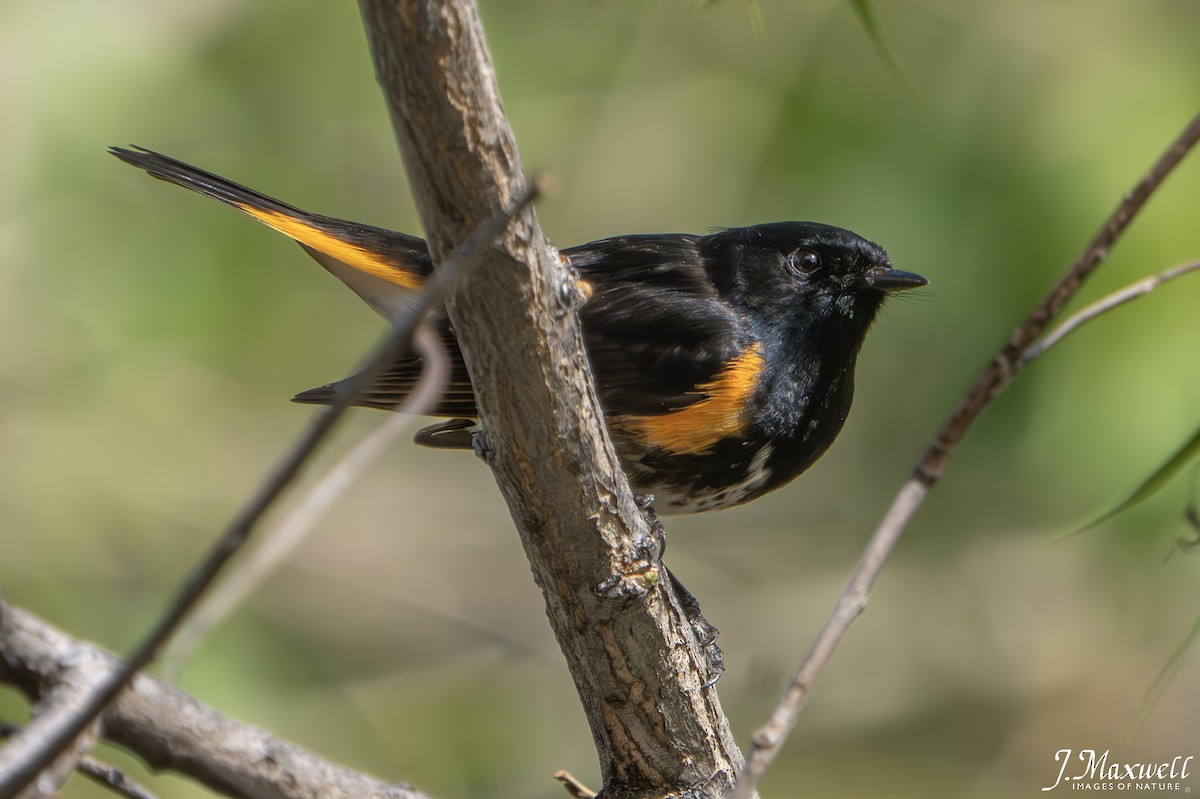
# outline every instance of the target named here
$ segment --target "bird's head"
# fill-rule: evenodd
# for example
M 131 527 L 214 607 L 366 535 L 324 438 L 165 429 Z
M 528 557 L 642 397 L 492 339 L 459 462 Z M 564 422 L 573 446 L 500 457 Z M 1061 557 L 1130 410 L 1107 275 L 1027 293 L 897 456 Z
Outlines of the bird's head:
M 781 222 L 742 228 L 724 229 L 704 238 L 701 245 L 709 263 L 721 265 L 711 277 L 721 293 L 732 300 L 735 305 L 761 317 L 769 325 L 829 326 L 866 332 L 888 293 L 924 286 L 928 281 L 919 275 L 894 269 L 884 248 L 845 229 L 812 222 Z

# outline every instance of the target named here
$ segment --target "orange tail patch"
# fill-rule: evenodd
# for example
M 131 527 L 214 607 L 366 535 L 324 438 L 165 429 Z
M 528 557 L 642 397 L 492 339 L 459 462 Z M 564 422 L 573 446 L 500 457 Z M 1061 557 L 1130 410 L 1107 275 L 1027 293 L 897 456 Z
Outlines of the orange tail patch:
M 266 225 L 309 247 L 363 272 L 411 290 L 419 290 L 423 284 L 423 279 L 412 271 L 397 266 L 381 256 L 362 247 L 348 242 L 313 225 L 300 218 L 277 211 L 259 208 L 243 203 L 236 203 L 239 209 Z

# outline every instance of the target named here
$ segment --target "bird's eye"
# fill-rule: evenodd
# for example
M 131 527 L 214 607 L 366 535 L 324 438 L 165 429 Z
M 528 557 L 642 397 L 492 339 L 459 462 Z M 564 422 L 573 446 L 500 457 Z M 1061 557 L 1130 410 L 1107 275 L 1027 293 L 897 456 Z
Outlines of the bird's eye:
M 822 263 L 820 255 L 814 251 L 807 249 L 800 249 L 792 253 L 790 260 L 790 266 L 797 272 L 804 275 L 808 275 L 820 268 Z

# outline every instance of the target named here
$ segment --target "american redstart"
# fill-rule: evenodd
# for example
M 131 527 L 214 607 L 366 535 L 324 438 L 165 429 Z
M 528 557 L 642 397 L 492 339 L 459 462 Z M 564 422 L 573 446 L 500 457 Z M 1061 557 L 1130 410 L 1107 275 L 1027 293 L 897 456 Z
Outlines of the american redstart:
M 893 269 L 883 248 L 847 230 L 812 222 L 781 222 L 720 230 L 709 235 L 673 234 L 616 236 L 563 250 L 586 298 L 579 312 L 586 348 L 611 436 L 633 489 L 652 498 L 658 513 L 688 513 L 737 506 L 791 481 L 825 453 L 844 423 L 852 401 L 856 355 L 887 294 L 927 285 L 923 276 Z M 423 285 L 434 268 L 424 241 L 413 236 L 307 212 L 148 149 L 111 148 L 113 155 L 158 177 L 223 202 L 296 240 L 314 258 L 389 321 Z M 417 433 L 416 442 L 434 447 L 470 448 L 477 429 L 473 389 L 449 321 L 442 312 L 434 321 L 454 366 L 445 394 L 429 414 L 450 419 Z M 405 356 L 380 376 L 359 400 L 361 406 L 395 408 L 415 386 L 423 366 L 419 356 Z M 337 383 L 297 394 L 297 403 L 329 404 L 335 395 Z

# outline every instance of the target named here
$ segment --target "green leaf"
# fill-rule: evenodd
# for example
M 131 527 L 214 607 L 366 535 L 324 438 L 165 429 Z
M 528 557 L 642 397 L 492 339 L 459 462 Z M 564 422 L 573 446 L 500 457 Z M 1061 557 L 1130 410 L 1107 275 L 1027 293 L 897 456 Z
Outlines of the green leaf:
M 1200 638 L 1200 617 L 1198 615 L 1189 632 L 1168 659 L 1147 691 L 1140 704 L 1134 722 L 1125 742 L 1125 746 L 1134 738 L 1147 719 L 1173 677 L 1178 671 L 1185 657 Z
M 874 45 L 881 59 L 892 73 L 905 84 L 914 95 L 918 94 L 910 79 L 885 43 L 876 18 L 869 0 L 848 0 L 851 7 L 868 36 Z
M 1064 537 L 1076 535 L 1092 529 L 1142 502 L 1159 491 L 1178 473 L 1200 454 L 1200 428 L 1197 429 L 1191 438 L 1164 464 L 1142 483 L 1138 487 L 1130 496 L 1113 508 L 1078 528 L 1068 533 Z
M 764 16 L 758 0 L 743 0 L 743 1 L 752 30 L 756 38 L 763 38 L 765 27 Z M 718 0 L 695 0 L 694 8 L 703 9 L 711 5 L 715 5 Z

